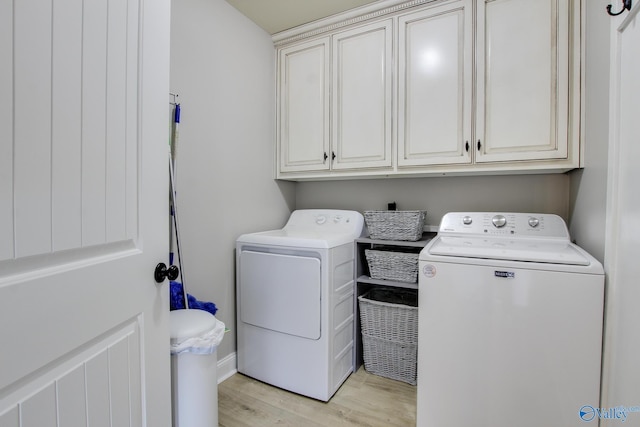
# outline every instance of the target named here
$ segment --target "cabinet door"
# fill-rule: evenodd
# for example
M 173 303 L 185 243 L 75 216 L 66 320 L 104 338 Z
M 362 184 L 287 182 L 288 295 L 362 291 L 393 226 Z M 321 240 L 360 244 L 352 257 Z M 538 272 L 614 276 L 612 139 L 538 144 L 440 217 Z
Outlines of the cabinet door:
M 473 52 L 472 39 L 472 0 L 464 0 L 441 6 L 434 7 L 399 17 L 398 166 L 407 166 L 445 164 L 462 164 L 471 162 L 470 147 L 471 143 L 472 69 Z
M 330 164 L 328 160 L 329 152 L 329 37 L 295 45 L 280 50 L 278 60 L 279 66 L 278 133 L 277 137 L 279 152 L 279 172 L 328 170 Z
M 380 22 L 333 35 L 333 53 L 332 150 L 335 155 L 332 165 L 333 169 L 392 167 L 391 153 L 392 137 L 391 129 L 392 83 L 392 20 Z
M 569 81 L 569 0 L 478 0 L 477 53 L 477 109 L 475 146 L 478 162 L 533 160 L 566 158 L 568 153 Z

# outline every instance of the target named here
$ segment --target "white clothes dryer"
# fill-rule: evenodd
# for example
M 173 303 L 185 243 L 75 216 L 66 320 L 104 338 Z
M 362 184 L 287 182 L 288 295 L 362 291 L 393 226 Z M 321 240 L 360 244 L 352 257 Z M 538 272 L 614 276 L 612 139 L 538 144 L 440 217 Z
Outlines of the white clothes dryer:
M 602 264 L 571 242 L 565 222 L 557 215 L 513 213 L 449 213 L 442 218 L 438 234 L 420 253 L 419 296 L 417 427 L 500 427 L 581 426 L 593 416 L 591 409 L 598 408 L 603 316 L 604 278 Z
M 352 371 L 354 304 L 354 240 L 362 235 L 364 220 L 360 212 L 339 210 L 295 210 L 282 229 L 242 235 L 237 240 L 236 249 L 237 267 L 237 352 L 239 372 L 278 387 L 327 402 Z

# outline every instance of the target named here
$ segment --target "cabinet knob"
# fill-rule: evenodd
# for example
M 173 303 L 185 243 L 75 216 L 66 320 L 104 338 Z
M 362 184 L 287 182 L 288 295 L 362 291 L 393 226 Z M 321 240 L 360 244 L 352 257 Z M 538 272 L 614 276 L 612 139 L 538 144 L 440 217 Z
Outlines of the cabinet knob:
M 323 161 L 323 163 L 326 163 L 326 161 L 328 158 L 328 156 L 326 152 L 324 152 Z
M 465 149 L 468 154 L 469 150 L 470 146 L 468 141 L 465 141 Z
M 333 150 L 332 152 L 332 161 L 335 160 L 336 156 L 335 152 Z
M 481 141 L 482 140 L 478 139 L 477 144 L 477 150 L 480 151 L 481 147 Z

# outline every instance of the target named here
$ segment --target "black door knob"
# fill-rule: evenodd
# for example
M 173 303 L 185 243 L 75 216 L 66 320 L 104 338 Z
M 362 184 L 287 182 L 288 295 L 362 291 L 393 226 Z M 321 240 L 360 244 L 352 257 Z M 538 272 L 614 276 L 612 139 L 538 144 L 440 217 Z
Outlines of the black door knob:
M 177 266 L 173 265 L 167 268 L 167 266 L 163 263 L 158 263 L 154 271 L 154 278 L 157 283 L 161 283 L 167 278 L 170 280 L 175 280 L 179 274 L 179 270 Z

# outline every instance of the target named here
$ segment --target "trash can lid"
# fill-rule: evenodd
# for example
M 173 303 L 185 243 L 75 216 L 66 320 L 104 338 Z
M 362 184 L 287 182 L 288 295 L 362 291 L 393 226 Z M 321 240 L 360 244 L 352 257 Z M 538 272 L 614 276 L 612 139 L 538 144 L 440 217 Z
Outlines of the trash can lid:
M 217 321 L 215 317 L 210 313 L 206 311 L 198 309 L 182 309 L 170 311 L 170 337 L 172 342 L 179 341 L 198 336 L 215 328 Z

